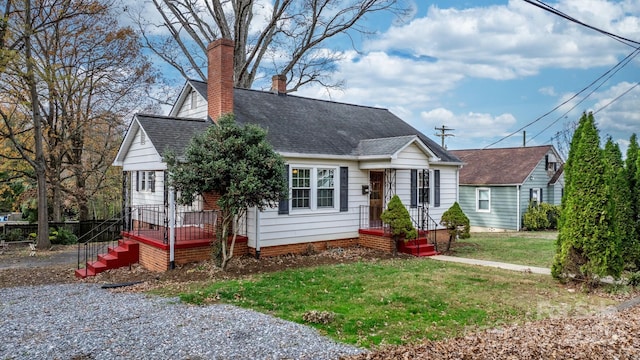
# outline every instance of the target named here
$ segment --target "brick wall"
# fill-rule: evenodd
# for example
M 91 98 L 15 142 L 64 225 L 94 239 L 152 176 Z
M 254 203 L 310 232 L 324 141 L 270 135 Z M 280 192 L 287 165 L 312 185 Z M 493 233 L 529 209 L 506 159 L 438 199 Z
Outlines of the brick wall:
M 359 246 L 370 248 L 387 252 L 393 252 L 393 241 L 390 237 L 382 235 L 377 235 L 371 234 L 361 233 L 359 239 Z
M 148 270 L 161 272 L 167 270 L 169 266 L 169 252 L 147 244 L 138 241 L 139 245 L 139 263 Z
M 358 243 L 358 238 L 352 238 L 348 239 L 344 239 L 325 241 L 311 242 L 276 246 L 262 247 L 260 255 L 262 257 L 267 257 L 284 255 L 289 254 L 302 254 L 311 251 L 309 250 L 318 252 L 333 248 L 344 248 L 356 246 Z M 255 248 L 248 248 L 248 253 L 255 256 Z

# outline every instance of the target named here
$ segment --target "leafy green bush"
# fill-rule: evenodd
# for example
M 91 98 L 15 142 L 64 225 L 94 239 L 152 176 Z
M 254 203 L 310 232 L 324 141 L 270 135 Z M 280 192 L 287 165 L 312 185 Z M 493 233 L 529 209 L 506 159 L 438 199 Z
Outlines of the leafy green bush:
M 403 237 L 407 240 L 417 238 L 418 233 L 414 227 L 409 212 L 403 204 L 398 196 L 394 195 L 390 201 L 386 210 L 384 210 L 380 217 L 382 221 L 390 226 L 392 235 L 397 239 Z
M 25 239 L 24 238 L 23 231 L 20 229 L 14 229 L 9 232 L 10 233 L 4 234 L 0 234 L 0 240 L 3 240 L 7 242 L 17 241 L 21 241 Z
M 636 287 L 640 286 L 640 272 L 633 272 L 635 273 L 631 273 L 628 277 L 627 284 L 631 286 Z
M 49 236 L 52 245 L 65 245 L 76 244 L 78 239 L 76 235 L 75 235 L 69 230 L 65 228 L 61 227 L 62 228 L 54 229 L 55 228 L 50 229 Z
M 451 247 L 451 243 L 456 239 L 461 238 L 465 239 L 470 237 L 470 221 L 456 201 L 447 211 L 445 211 L 442 216 L 440 224 L 446 227 L 449 234 L 449 239 L 445 251 L 449 251 Z
M 532 202 L 530 202 L 526 212 L 523 216 L 523 222 L 524 226 L 527 230 L 534 231 L 553 229 L 557 229 L 557 223 L 560 212 L 559 207 L 544 202 L 539 204 Z

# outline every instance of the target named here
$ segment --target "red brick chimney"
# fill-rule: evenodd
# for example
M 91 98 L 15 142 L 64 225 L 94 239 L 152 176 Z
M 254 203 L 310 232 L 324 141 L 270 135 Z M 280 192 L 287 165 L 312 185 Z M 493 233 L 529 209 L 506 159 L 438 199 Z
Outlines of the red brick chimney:
M 279 75 L 274 75 L 272 78 L 272 84 L 271 91 L 279 94 L 283 94 L 286 93 L 286 77 L 283 73 Z
M 213 42 L 207 47 L 208 65 L 207 93 L 208 107 L 208 115 L 215 123 L 221 115 L 233 112 L 234 69 L 234 44 L 233 40 L 221 38 Z

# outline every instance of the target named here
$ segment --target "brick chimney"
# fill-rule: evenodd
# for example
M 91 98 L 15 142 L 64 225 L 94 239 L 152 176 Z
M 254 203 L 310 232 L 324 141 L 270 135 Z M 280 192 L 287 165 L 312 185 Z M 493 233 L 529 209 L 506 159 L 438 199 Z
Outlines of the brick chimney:
M 282 94 L 286 93 L 286 77 L 283 73 L 279 75 L 274 75 L 272 78 L 272 84 L 271 91 L 278 94 Z
M 213 42 L 207 47 L 208 67 L 207 92 L 208 108 L 208 115 L 215 123 L 221 115 L 233 112 L 234 69 L 234 44 L 233 40 L 221 38 Z

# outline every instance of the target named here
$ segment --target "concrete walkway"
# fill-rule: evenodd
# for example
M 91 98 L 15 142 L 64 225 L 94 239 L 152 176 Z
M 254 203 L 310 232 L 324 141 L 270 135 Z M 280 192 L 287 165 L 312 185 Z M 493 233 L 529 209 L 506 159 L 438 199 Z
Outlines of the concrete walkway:
M 549 268 L 536 267 L 523 265 L 512 264 L 492 261 L 464 258 L 442 255 L 430 256 L 429 259 L 466 264 L 484 266 L 498 268 L 508 270 L 530 273 L 548 275 L 552 274 Z

